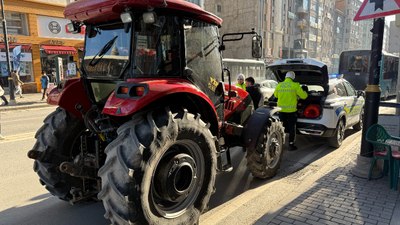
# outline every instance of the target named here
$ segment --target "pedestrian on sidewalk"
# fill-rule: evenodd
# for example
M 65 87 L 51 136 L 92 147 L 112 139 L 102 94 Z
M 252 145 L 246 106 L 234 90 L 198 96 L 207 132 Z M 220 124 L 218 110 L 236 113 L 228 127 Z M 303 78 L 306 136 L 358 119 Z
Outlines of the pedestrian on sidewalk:
M 8 105 L 8 102 L 5 96 L 5 92 L 3 88 L 3 84 L 1 78 L 0 81 L 0 98 L 4 101 L 4 105 Z
M 47 98 L 47 91 L 49 84 L 49 78 L 46 74 L 45 71 L 42 71 L 42 75 L 40 80 L 43 93 L 41 101 L 42 99 L 42 102 L 45 98 L 45 95 Z
M 11 74 L 11 78 L 12 77 L 15 88 L 15 95 L 19 94 L 20 98 L 23 98 L 22 91 L 22 85 L 24 85 L 24 83 L 20 80 L 20 76 L 18 75 L 17 70 L 13 70 Z
M 278 97 L 277 106 L 281 108 L 281 110 L 279 113 L 279 117 L 282 122 L 285 129 L 285 133 L 289 133 L 289 151 L 297 150 L 297 147 L 295 145 L 296 125 L 297 121 L 297 106 L 298 98 L 305 99 L 308 97 L 307 92 L 302 88 L 298 82 L 294 82 L 295 77 L 295 73 L 292 71 L 288 71 L 285 76 L 285 80 L 279 83 L 274 91 L 274 95 L 277 99 Z
M 258 85 L 255 85 L 255 80 L 253 77 L 249 77 L 245 79 L 246 89 L 246 90 L 249 94 L 253 102 L 254 108 L 255 109 L 256 109 L 260 106 L 263 105 L 263 100 L 264 98 L 262 93 Z

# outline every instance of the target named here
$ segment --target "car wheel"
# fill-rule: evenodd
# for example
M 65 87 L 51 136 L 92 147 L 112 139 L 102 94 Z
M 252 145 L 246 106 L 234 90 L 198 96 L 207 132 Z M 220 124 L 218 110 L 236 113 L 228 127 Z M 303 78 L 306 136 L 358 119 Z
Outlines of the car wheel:
M 333 147 L 338 148 L 340 147 L 343 141 L 345 132 L 345 125 L 343 119 L 341 119 L 338 123 L 334 136 L 329 138 L 328 141 L 329 145 Z

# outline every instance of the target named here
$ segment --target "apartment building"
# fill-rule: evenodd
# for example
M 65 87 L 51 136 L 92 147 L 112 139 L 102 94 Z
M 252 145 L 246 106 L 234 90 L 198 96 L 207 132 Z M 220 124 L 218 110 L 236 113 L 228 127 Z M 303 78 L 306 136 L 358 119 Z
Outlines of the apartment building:
M 398 24 L 397 26 L 396 21 L 391 21 L 389 26 L 390 28 L 389 43 L 388 52 L 394 54 L 399 55 L 400 51 L 400 41 L 399 43 L 400 37 L 400 24 Z
M 254 28 L 256 32 L 262 36 L 263 40 L 263 56 L 266 58 L 271 57 L 273 46 L 271 45 L 266 37 L 271 37 L 271 24 L 266 22 L 269 20 L 272 8 L 269 7 L 272 0 L 240 0 L 236 1 L 226 0 L 206 0 L 204 3 L 204 9 L 215 14 L 223 19 L 223 24 L 220 33 L 221 37 L 224 33 L 243 32 L 247 32 Z M 251 59 L 251 36 L 245 36 L 243 40 L 235 42 L 226 42 L 226 49 L 223 53 L 224 57 L 228 58 Z
M 187 1 L 198 5 L 202 8 L 204 8 L 204 0 L 185 0 Z

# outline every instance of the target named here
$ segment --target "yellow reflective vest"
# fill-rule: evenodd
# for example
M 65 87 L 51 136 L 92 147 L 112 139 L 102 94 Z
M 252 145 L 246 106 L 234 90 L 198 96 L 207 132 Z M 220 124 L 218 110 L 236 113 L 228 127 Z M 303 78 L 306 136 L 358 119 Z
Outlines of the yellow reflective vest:
M 306 99 L 308 95 L 307 94 L 301 87 L 299 83 L 298 82 L 294 82 L 291 78 L 286 78 L 284 81 L 279 83 L 275 89 L 274 94 L 275 97 L 278 98 L 278 104 L 277 102 L 278 107 L 282 108 L 281 112 L 292 113 L 290 112 L 295 112 L 297 111 L 297 107 L 298 97 L 302 99 Z
M 246 90 L 246 84 L 245 83 L 241 84 L 237 83 L 236 86 L 237 87 L 242 88 L 240 89 Z

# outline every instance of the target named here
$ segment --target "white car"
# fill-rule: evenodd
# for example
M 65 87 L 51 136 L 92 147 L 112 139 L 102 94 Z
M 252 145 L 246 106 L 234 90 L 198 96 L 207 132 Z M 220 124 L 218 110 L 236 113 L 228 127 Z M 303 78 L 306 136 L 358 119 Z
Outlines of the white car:
M 278 84 L 279 83 L 274 80 L 264 80 L 259 83 L 260 85 L 260 89 L 263 95 L 265 100 L 269 99 L 273 94 L 275 89 Z
M 342 77 L 330 77 L 327 71 L 327 67 L 324 63 L 311 59 L 284 59 L 276 62 L 267 67 L 268 72 L 273 73 L 279 81 L 283 81 L 287 71 L 294 71 L 296 75 L 295 81 L 308 87 L 308 95 L 307 99 L 299 101 L 298 106 L 297 132 L 301 134 L 328 138 L 329 144 L 333 147 L 339 147 L 342 143 L 346 129 L 352 127 L 357 130 L 361 130 L 363 125 L 364 105 L 365 103 L 363 91 L 356 91 L 351 84 Z

